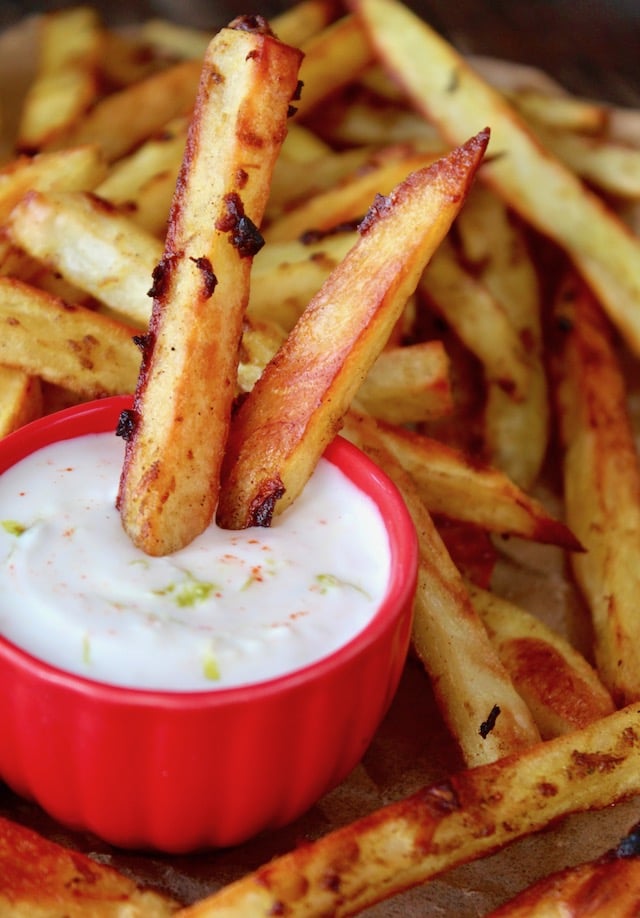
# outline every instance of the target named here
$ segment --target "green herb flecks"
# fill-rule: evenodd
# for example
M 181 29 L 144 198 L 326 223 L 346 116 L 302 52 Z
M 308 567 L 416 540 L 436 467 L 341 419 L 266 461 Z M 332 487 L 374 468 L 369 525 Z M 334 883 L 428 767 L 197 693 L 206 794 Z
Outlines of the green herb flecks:
M 27 525 L 23 524 L 16 520 L 6 519 L 8 520 L 2 520 L 2 528 L 10 535 L 18 537 L 24 534 L 29 527 Z
M 203 676 L 209 681 L 219 681 L 221 677 L 219 668 L 215 658 L 210 650 L 206 655 L 203 662 Z
M 159 589 L 153 591 L 154 595 L 161 596 L 170 596 L 179 608 L 191 607 L 208 599 L 217 588 L 214 583 L 197 579 L 188 571 L 184 571 L 185 579 L 180 582 L 168 584 L 166 587 Z
M 82 661 L 85 666 L 90 666 L 91 662 L 91 640 L 88 634 L 84 634 L 82 641 Z
M 331 590 L 337 588 L 343 588 L 355 590 L 370 599 L 370 595 L 359 585 L 347 580 L 340 578 L 333 574 L 325 573 L 316 575 L 313 589 L 322 594 L 326 594 Z

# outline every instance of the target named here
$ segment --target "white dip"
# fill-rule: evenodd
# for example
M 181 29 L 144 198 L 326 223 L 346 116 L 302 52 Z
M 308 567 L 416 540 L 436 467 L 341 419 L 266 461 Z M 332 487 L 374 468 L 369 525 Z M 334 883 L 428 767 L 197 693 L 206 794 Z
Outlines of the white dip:
M 302 667 L 335 651 L 368 624 L 384 594 L 389 578 L 389 542 L 378 509 L 332 464 L 323 459 L 301 497 L 267 529 L 255 528 L 233 533 L 213 526 L 184 550 L 164 558 L 151 558 L 135 548 L 124 532 L 114 504 L 123 457 L 123 443 L 108 432 L 56 443 L 33 454 L 0 475 L 0 633 L 13 643 L 60 668 L 104 682 L 132 687 L 178 691 L 205 690 L 261 681 Z

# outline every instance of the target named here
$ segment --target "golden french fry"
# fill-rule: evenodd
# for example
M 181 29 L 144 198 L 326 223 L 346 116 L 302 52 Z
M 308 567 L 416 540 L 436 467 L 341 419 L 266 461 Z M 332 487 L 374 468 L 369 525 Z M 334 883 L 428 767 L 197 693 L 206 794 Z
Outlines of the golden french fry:
M 154 269 L 162 255 L 162 243 L 136 225 L 128 217 L 97 197 L 79 192 L 41 193 L 33 190 L 27 194 L 11 213 L 7 225 L 11 238 L 29 254 L 60 273 L 64 279 L 90 294 L 106 305 L 116 318 L 140 329 L 147 328 L 151 309 L 148 293 Z
M 174 118 L 188 115 L 193 108 L 200 75 L 201 65 L 196 59 L 176 64 L 101 99 L 75 127 L 56 140 L 54 147 L 93 144 L 100 146 L 109 163 L 129 153 L 137 146 L 156 134 Z
M 314 36 L 330 25 L 340 10 L 340 5 L 334 0 L 303 0 L 278 13 L 272 17 L 271 24 L 273 31 L 281 41 L 296 46 L 302 46 Z
M 523 87 L 510 89 L 506 87 L 503 90 L 507 98 L 530 124 L 538 124 L 550 128 L 596 135 L 606 132 L 609 115 L 607 106 L 599 102 L 578 98 L 567 93 Z
M 26 423 L 40 416 L 43 410 L 43 400 L 41 386 L 39 378 L 32 376 L 21 370 L 0 365 L 0 438 Z
M 564 450 L 563 465 L 565 516 L 586 550 L 584 554 L 570 556 L 573 573 L 590 610 L 594 630 L 595 656 L 600 676 L 619 705 L 640 699 L 640 622 L 635 609 L 640 586 L 637 552 L 640 535 L 640 468 L 626 403 L 626 388 L 608 322 L 595 298 L 578 279 L 569 275 L 558 291 L 555 311 L 556 341 L 552 355 L 560 434 Z
M 516 691 L 508 673 L 490 642 L 485 628 L 473 607 L 461 576 L 452 561 L 411 478 L 398 461 L 385 446 L 372 419 L 350 412 L 346 419 L 345 433 L 389 474 L 399 488 L 411 514 L 418 534 L 420 559 L 412 635 L 412 645 L 430 677 L 439 708 L 468 765 L 478 765 L 526 748 L 540 739 L 539 733 L 528 708 Z
M 13 278 L 0 277 L 0 320 L 3 330 L 0 340 L 0 363 L 19 369 L 48 381 L 68 388 L 88 399 L 134 391 L 141 356 L 133 340 L 134 329 L 80 306 L 75 306 Z
M 98 69 L 103 47 L 103 27 L 97 11 L 88 6 L 76 6 L 44 14 L 41 22 L 38 71 L 22 105 L 16 145 L 18 150 L 32 154 L 46 146 L 78 123 L 98 96 Z
M 387 198 L 378 197 L 360 228 L 361 238 L 331 275 L 292 330 L 284 344 L 233 417 L 223 464 L 218 519 L 222 526 L 237 529 L 256 524 L 268 525 L 277 506 L 278 512 L 292 502 L 301 491 L 326 446 L 334 436 L 360 384 L 384 346 L 429 257 L 445 235 L 464 198 L 488 141 L 488 132 L 482 132 L 439 163 L 411 175 Z
M 145 20 L 141 25 L 136 36 L 141 44 L 150 46 L 156 53 L 171 59 L 180 60 L 195 59 L 202 62 L 207 47 L 212 38 L 212 33 L 206 30 L 180 24 L 164 18 L 156 17 Z
M 33 157 L 21 156 L 5 165 L 0 171 L 0 225 L 5 223 L 11 210 L 29 190 L 47 191 L 54 190 L 79 191 L 89 191 L 95 189 L 106 175 L 107 165 L 101 152 L 97 146 L 86 145 L 81 147 L 66 149 L 58 152 L 42 153 Z
M 482 178 L 531 224 L 566 250 L 574 264 L 597 293 L 603 305 L 634 351 L 640 354 L 640 239 L 632 234 L 612 210 L 557 159 L 542 148 L 516 112 L 500 94 L 481 78 L 454 48 L 398 0 L 350 0 L 350 7 L 359 18 L 379 58 L 402 86 L 416 108 L 437 125 L 449 143 L 459 143 L 473 125 L 491 125 L 492 136 L 489 156 L 482 170 Z
M 569 814 L 603 808 L 640 792 L 640 713 L 637 705 L 632 705 L 580 730 L 536 745 L 516 755 L 458 773 L 433 787 L 428 787 L 277 858 L 190 907 L 178 912 L 179 918 L 252 918 L 279 911 L 293 918 L 327 915 L 346 916 L 434 877 L 455 866 L 490 853 Z
M 570 551 L 580 551 L 581 544 L 571 530 L 562 522 L 554 518 L 539 501 L 528 495 L 498 470 L 457 449 L 408 429 L 381 423 L 379 430 L 384 442 L 414 479 L 424 502 L 431 512 L 475 524 L 493 533 L 512 535 L 539 542 L 558 545 Z
M 358 390 L 357 399 L 358 405 L 375 417 L 393 424 L 410 424 L 430 420 L 450 413 L 453 403 L 447 354 L 441 342 L 436 340 L 409 345 L 388 347 L 378 357 Z
M 134 542 L 149 554 L 166 554 L 188 543 L 210 523 L 218 500 L 219 473 L 236 385 L 238 354 L 248 296 L 251 261 L 262 241 L 257 231 L 266 203 L 273 166 L 285 134 L 289 105 L 296 90 L 300 52 L 277 41 L 264 26 L 249 30 L 244 20 L 219 32 L 209 46 L 171 214 L 164 256 L 155 275 L 153 311 L 133 410 L 118 500 L 124 527 Z
M 570 867 L 544 878 L 526 889 L 513 899 L 493 911 L 485 918 L 563 918 L 567 915 L 588 914 L 589 918 L 609 918 L 614 914 L 620 918 L 636 915 L 640 896 L 640 853 L 638 849 L 639 828 L 636 824 L 618 846 L 596 860 Z
M 609 693 L 589 663 L 565 638 L 545 625 L 540 619 L 512 603 L 472 584 L 467 584 L 468 590 L 473 605 L 484 624 L 503 664 L 513 680 L 515 688 L 525 701 L 535 720 L 544 740 L 581 728 L 614 711 L 614 704 Z
M 522 367 L 527 377 L 523 392 L 516 398 L 497 381 L 489 379 L 484 416 L 484 435 L 491 462 L 502 470 L 515 482 L 526 490 L 536 481 L 546 455 L 550 429 L 548 390 L 544 361 L 540 311 L 541 296 L 537 270 L 525 241 L 524 233 L 502 201 L 486 186 L 477 183 L 455 223 L 465 262 L 503 308 L 523 347 Z

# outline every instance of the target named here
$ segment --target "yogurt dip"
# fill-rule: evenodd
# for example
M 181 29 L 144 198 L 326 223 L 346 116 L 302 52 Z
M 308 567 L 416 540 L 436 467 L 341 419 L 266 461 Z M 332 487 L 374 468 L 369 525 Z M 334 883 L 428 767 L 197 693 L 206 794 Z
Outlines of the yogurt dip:
M 166 557 L 150 557 L 136 549 L 123 531 L 115 503 L 124 445 L 111 433 L 101 433 L 60 441 L 34 452 L 0 475 L 0 632 L 7 640 L 58 668 L 106 683 L 134 688 L 175 691 L 207 691 L 263 681 L 304 667 L 334 652 L 368 625 L 384 597 L 390 576 L 390 552 L 384 524 L 376 505 L 333 464 L 323 458 L 300 498 L 268 527 L 229 532 L 214 525 L 183 550 Z

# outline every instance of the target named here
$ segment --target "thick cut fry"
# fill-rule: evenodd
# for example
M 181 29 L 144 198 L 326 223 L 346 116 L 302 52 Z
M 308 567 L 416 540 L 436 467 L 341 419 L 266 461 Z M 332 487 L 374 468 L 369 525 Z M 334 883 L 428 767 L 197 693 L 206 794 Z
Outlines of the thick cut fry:
M 0 365 L 0 438 L 41 415 L 43 408 L 43 399 L 40 381 L 37 377 L 31 376 L 23 371 Z
M 60 273 L 62 277 L 106 305 L 117 318 L 141 329 L 147 328 L 151 306 L 148 295 L 153 271 L 162 256 L 162 244 L 108 204 L 96 197 L 78 192 L 42 193 L 33 191 L 27 194 L 12 212 L 7 224 L 11 238 L 32 256 Z
M 350 0 L 350 5 L 361 21 L 377 54 L 392 75 L 403 87 L 417 109 L 436 124 L 449 143 L 460 143 L 472 125 L 490 125 L 492 133 L 489 157 L 482 170 L 482 177 L 517 211 L 535 227 L 565 249 L 588 283 L 594 288 L 607 312 L 623 333 L 632 349 L 640 354 L 640 239 L 632 234 L 617 216 L 564 165 L 541 147 L 520 117 L 501 95 L 482 79 L 454 48 L 398 0 Z
M 358 402 L 369 414 L 394 424 L 408 424 L 431 420 L 449 413 L 452 409 L 453 403 L 449 372 L 449 364 L 445 349 L 440 341 L 430 341 L 411 345 L 389 347 L 379 355 L 359 389 L 357 397 Z
M 540 311 L 540 292 L 537 271 L 527 246 L 521 226 L 517 225 L 503 202 L 487 186 L 477 184 L 455 223 L 465 261 L 502 307 L 522 344 L 524 355 L 522 363 L 527 376 L 524 392 L 517 399 L 494 380 L 489 380 L 484 421 L 485 441 L 492 464 L 500 468 L 515 482 L 526 490 L 536 481 L 546 454 L 549 437 L 549 410 L 546 371 L 544 364 Z
M 637 613 L 637 603 L 640 592 L 640 570 L 638 564 L 638 546 L 640 542 L 640 470 L 627 408 L 624 380 L 610 334 L 608 323 L 597 302 L 578 279 L 569 277 L 559 290 L 556 305 L 557 347 L 553 354 L 560 432 L 564 450 L 564 490 L 566 519 L 587 550 L 583 555 L 571 557 L 572 570 L 590 610 L 594 628 L 595 656 L 600 675 L 619 705 L 640 699 L 640 618 Z
M 28 91 L 22 106 L 16 146 L 21 152 L 34 153 L 77 124 L 98 95 L 98 68 L 103 48 L 103 29 L 98 12 L 87 6 L 76 6 L 46 14 L 42 19 L 40 40 L 38 72 Z
M 526 889 L 513 899 L 490 913 L 486 918 L 566 918 L 570 916 L 595 918 L 636 918 L 640 905 L 640 852 L 638 847 L 640 827 L 635 825 L 616 848 L 594 861 L 580 864 L 544 878 Z
M 189 60 L 169 67 L 100 100 L 77 126 L 57 140 L 55 146 L 70 146 L 86 144 L 97 144 L 103 151 L 107 159 L 111 162 L 130 152 L 137 146 L 156 134 L 174 118 L 189 114 L 193 108 L 201 69 L 201 62 Z
M 528 495 L 497 469 L 482 463 L 461 451 L 434 439 L 409 430 L 381 423 L 379 429 L 386 445 L 396 456 L 415 481 L 423 500 L 431 512 L 475 524 L 493 533 L 510 535 L 544 543 L 555 544 L 572 551 L 581 551 L 580 542 L 565 524 L 551 516 L 540 502 Z
M 0 363 L 17 368 L 55 384 L 66 387 L 88 399 L 132 392 L 135 386 L 141 356 L 133 341 L 134 329 L 80 306 L 74 306 L 13 278 L 0 277 Z
M 90 145 L 56 152 L 39 154 L 33 157 L 21 156 L 7 164 L 0 172 L 0 225 L 5 223 L 11 210 L 29 190 L 47 191 L 52 190 L 79 191 L 91 191 L 105 178 L 107 166 L 99 147 Z
M 508 673 L 490 642 L 485 628 L 473 607 L 461 576 L 452 561 L 410 477 L 380 439 L 372 419 L 349 412 L 345 428 L 348 437 L 369 455 L 395 482 L 402 494 L 413 519 L 419 539 L 420 561 L 412 634 L 413 646 L 430 677 L 439 708 L 468 765 L 486 763 L 529 746 L 541 738 L 530 712 L 516 691 Z
M 527 611 L 489 592 L 468 584 L 471 600 L 486 628 L 502 662 L 512 678 L 516 689 L 531 710 L 542 737 L 546 739 L 580 728 L 614 711 L 614 705 L 609 693 L 585 658 L 565 639 Z
M 337 431 L 353 397 L 388 338 L 429 257 L 445 235 L 461 205 L 488 142 L 488 132 L 482 132 L 441 162 L 409 176 L 388 198 L 378 198 L 361 227 L 361 238 L 319 291 L 234 417 L 225 456 L 218 519 L 224 527 L 237 529 L 256 524 L 268 525 L 276 506 L 282 510 L 298 496 L 323 451 Z
M 236 385 L 239 346 L 248 298 L 251 260 L 262 241 L 256 228 L 263 216 L 274 162 L 284 138 L 290 101 L 296 90 L 300 52 L 277 41 L 265 28 L 246 30 L 244 21 L 235 28 L 222 29 L 209 46 L 170 219 L 164 256 L 155 276 L 155 294 L 150 329 L 131 418 L 133 429 L 128 439 L 118 501 L 125 530 L 137 545 L 151 555 L 165 554 L 189 543 L 210 523 L 218 500 L 219 472 Z
M 289 918 L 350 915 L 372 904 L 443 873 L 454 866 L 488 854 L 571 813 L 602 808 L 640 792 L 640 712 L 634 704 L 578 731 L 534 746 L 520 754 L 453 775 L 450 779 L 422 790 L 274 860 L 208 898 L 178 913 L 181 918 L 252 918 L 269 914 L 285 913 Z

